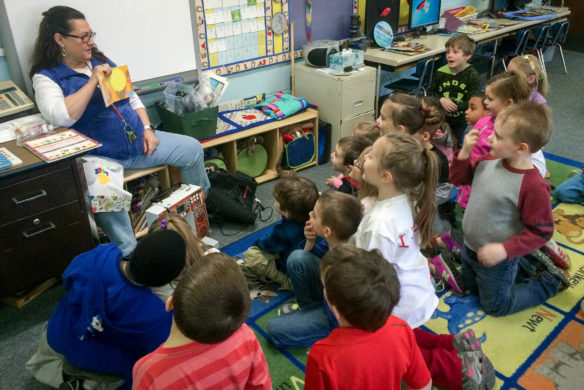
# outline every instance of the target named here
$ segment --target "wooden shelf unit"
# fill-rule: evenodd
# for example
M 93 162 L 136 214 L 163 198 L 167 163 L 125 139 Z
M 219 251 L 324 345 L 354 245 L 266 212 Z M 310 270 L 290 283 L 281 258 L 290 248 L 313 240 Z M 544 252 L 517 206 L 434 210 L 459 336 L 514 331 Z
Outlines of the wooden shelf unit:
M 251 137 L 261 135 L 264 139 L 264 143 L 268 156 L 267 168 L 263 173 L 255 178 L 258 183 L 270 181 L 279 177 L 278 169 L 282 153 L 282 143 L 281 130 L 308 122 L 313 123 L 313 128 L 315 144 L 315 157 L 314 161 L 296 170 L 318 165 L 318 112 L 310 108 L 303 112 L 282 120 L 276 121 L 224 136 L 202 143 L 204 149 L 212 147 L 218 148 L 222 154 L 229 172 L 235 173 L 237 169 L 237 141 Z M 180 169 L 164 165 L 149 168 L 129 170 L 124 170 L 124 184 L 151 174 L 155 174 L 160 182 L 163 191 L 172 185 L 181 182 Z M 136 238 L 140 238 L 148 234 L 148 227 L 136 233 Z

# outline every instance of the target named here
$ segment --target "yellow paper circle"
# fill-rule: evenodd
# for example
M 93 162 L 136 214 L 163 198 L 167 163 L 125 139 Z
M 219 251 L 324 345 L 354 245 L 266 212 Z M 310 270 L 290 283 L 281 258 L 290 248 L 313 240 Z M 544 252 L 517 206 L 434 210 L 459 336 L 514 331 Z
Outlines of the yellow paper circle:
M 119 69 L 115 68 L 112 72 L 110 76 L 110 82 L 115 91 L 121 91 L 125 88 L 126 82 L 126 77 L 123 71 Z
M 100 184 L 104 185 L 108 183 L 109 181 L 109 176 L 103 173 L 101 173 L 97 175 L 97 178 L 100 183 Z

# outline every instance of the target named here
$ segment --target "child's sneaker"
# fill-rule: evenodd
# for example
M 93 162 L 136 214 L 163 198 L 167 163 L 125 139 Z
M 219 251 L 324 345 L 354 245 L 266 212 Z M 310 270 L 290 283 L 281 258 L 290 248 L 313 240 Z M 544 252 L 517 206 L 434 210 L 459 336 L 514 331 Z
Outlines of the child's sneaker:
M 465 352 L 482 351 L 481 345 L 480 341 L 476 337 L 474 332 L 471 328 L 454 335 L 453 344 L 454 348 L 459 352 Z
M 554 239 L 550 239 L 543 248 L 544 248 L 546 253 L 553 261 L 557 266 L 565 270 L 569 268 L 571 264 L 571 261 L 568 255 L 563 251 L 561 249 Z
M 489 390 L 493 388 L 495 384 L 495 371 L 491 362 L 482 351 L 475 351 L 471 352 L 462 352 L 458 354 L 462 361 L 462 390 Z
M 290 302 L 282 305 L 278 310 L 278 315 L 288 314 L 299 310 L 300 306 L 295 302 Z
M 554 264 L 554 263 L 546 254 L 539 250 L 532 251 L 529 255 L 545 268 L 545 273 L 546 271 L 553 277 L 560 282 L 559 291 L 563 291 L 569 287 L 570 283 L 568 278 L 562 270 Z
M 446 232 L 441 235 L 442 240 L 446 246 L 448 252 L 460 255 L 462 251 L 463 240 L 462 235 L 457 229 L 452 229 L 448 232 Z
M 463 292 L 462 281 L 462 275 L 459 273 L 451 259 L 451 254 L 443 252 L 440 254 L 430 259 L 430 263 L 435 267 L 436 271 L 436 276 L 444 281 L 453 291 L 455 293 L 461 296 Z

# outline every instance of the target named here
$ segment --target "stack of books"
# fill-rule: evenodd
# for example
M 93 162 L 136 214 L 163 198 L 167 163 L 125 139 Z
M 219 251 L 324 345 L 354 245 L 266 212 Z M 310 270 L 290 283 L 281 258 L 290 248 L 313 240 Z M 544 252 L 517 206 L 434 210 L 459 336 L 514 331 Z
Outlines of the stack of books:
M 414 55 L 418 54 L 423 53 L 429 50 L 424 44 L 415 42 L 407 42 L 404 41 L 400 42 L 393 42 L 391 46 L 385 49 L 386 51 L 400 54 L 409 55 Z

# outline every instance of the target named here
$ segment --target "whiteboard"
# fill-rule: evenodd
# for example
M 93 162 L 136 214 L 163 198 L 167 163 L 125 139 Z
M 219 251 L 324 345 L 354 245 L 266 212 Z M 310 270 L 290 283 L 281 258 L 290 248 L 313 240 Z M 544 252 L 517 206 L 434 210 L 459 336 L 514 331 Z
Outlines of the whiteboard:
M 98 48 L 110 59 L 119 65 L 128 65 L 133 83 L 195 70 L 197 67 L 190 0 L 99 0 L 95 1 L 83 0 L 3 0 L 12 36 L 13 43 L 23 76 L 29 90 L 31 90 L 31 82 L 28 76 L 30 68 L 30 60 L 43 12 L 55 5 L 65 5 L 76 9 L 84 14 L 93 31 L 97 33 L 95 40 Z

